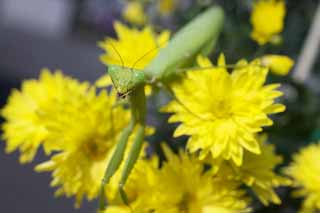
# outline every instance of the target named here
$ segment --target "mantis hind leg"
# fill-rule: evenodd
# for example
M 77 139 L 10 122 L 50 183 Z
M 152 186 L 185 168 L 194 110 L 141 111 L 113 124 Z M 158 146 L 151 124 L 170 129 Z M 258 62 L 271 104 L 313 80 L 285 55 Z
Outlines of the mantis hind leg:
M 129 201 L 126 193 L 124 189 L 124 187 L 129 176 L 135 164 L 139 157 L 139 155 L 141 151 L 144 139 L 144 135 L 145 127 L 144 125 L 138 125 L 137 130 L 137 134 L 128 156 L 127 161 L 126 161 L 124 166 L 119 184 L 119 191 L 121 198 L 126 205 L 129 206 Z

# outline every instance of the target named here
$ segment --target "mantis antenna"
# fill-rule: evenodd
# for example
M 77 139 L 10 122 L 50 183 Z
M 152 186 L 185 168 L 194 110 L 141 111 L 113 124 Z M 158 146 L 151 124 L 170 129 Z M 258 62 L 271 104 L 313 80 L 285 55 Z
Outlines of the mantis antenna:
M 157 46 L 151 49 L 141 56 L 141 57 L 136 60 L 132 66 L 133 70 L 134 68 L 134 66 L 140 61 L 148 55 L 154 51 L 160 48 L 161 48 L 162 45 L 166 43 L 167 42 L 163 42 L 159 45 L 158 43 Z
M 122 65 L 122 68 L 124 68 L 124 62 L 120 54 L 112 43 L 111 41 L 110 44 L 112 48 L 116 53 L 119 57 Z

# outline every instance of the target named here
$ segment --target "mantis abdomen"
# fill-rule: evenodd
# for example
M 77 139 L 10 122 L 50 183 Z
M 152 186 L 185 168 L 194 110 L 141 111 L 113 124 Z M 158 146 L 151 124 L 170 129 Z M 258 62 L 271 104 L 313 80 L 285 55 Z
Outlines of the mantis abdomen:
M 164 76 L 170 75 L 174 71 L 173 69 L 178 67 L 186 61 L 193 57 L 197 54 L 204 50 L 213 46 L 218 36 L 222 26 L 224 17 L 224 14 L 222 9 L 218 7 L 212 7 L 197 17 L 174 35 L 174 36 L 165 48 L 161 49 L 157 57 L 149 64 L 145 70 L 145 74 L 148 79 L 158 79 Z

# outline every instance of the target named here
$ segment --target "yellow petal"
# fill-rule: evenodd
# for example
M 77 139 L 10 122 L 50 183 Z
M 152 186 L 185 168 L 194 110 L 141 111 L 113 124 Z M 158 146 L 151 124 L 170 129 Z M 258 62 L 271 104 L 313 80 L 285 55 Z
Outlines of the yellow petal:
M 266 55 L 261 58 L 261 60 L 262 64 L 270 69 L 272 73 L 283 76 L 287 75 L 292 68 L 294 64 L 294 62 L 290 57 L 281 55 Z
M 107 74 L 104 75 L 98 79 L 95 83 L 95 84 L 98 88 L 105 87 L 112 85 L 112 81 L 110 76 Z
M 142 25 L 146 23 L 147 18 L 144 12 L 144 9 L 142 3 L 139 1 L 130 1 L 132 2 L 128 2 L 126 7 L 124 10 L 122 15 L 124 19 L 128 21 L 130 23 L 138 25 Z

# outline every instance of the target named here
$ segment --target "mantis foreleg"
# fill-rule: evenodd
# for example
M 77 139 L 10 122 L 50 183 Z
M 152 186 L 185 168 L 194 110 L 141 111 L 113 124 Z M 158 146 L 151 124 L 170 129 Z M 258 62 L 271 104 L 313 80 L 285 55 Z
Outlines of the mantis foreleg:
M 141 151 L 144 140 L 144 136 L 145 126 L 143 125 L 139 125 L 137 131 L 135 140 L 132 146 L 126 162 L 124 168 L 122 172 L 122 175 L 119 184 L 119 189 L 120 195 L 123 201 L 126 205 L 129 205 L 129 202 L 126 194 L 124 190 L 124 186 L 138 158 Z
M 104 177 L 102 181 L 100 199 L 100 210 L 104 210 L 105 206 L 105 202 L 104 189 L 105 185 L 109 182 L 111 177 L 112 177 L 119 167 L 123 159 L 124 154 L 125 150 L 128 140 L 129 137 L 132 132 L 135 125 L 135 119 L 132 118 L 132 119 L 129 124 L 122 132 L 118 143 L 112 156 L 105 173 Z
M 128 199 L 126 199 L 126 195 L 123 189 L 123 187 L 138 157 L 143 144 L 145 124 L 146 108 L 146 98 L 144 92 L 144 86 L 139 87 L 130 94 L 129 100 L 130 100 L 132 116 L 131 120 L 129 124 L 123 131 L 120 136 L 120 138 L 106 170 L 102 183 L 102 186 L 100 198 L 100 210 L 104 210 L 105 206 L 104 189 L 105 185 L 110 181 L 110 179 L 118 169 L 123 159 L 125 151 L 128 141 L 129 137 L 132 133 L 135 126 L 137 127 L 136 137 L 131 149 L 123 170 L 122 173 L 119 185 L 119 191 L 122 198 L 125 203 L 128 204 Z

